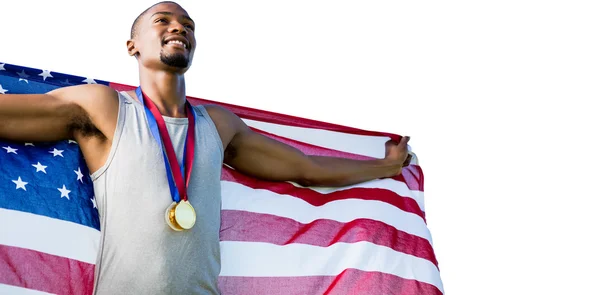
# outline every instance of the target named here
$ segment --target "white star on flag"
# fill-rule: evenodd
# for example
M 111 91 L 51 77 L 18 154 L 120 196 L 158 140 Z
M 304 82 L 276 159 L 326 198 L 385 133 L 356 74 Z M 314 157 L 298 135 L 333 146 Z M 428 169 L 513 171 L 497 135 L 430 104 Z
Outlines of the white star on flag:
M 66 189 L 65 185 L 63 183 L 63 187 L 61 188 L 57 188 L 61 193 L 61 198 L 65 197 L 69 200 L 70 200 L 69 195 L 69 194 L 71 191 Z
M 22 189 L 26 191 L 26 189 L 25 185 L 29 184 L 27 182 L 23 182 L 21 178 L 19 177 L 18 176 L 18 180 L 13 180 L 13 181 L 16 185 L 16 189 L 22 188 Z
M 97 83 L 94 79 L 88 78 L 87 78 L 81 82 L 84 82 L 88 84 L 97 84 Z
M 93 204 L 93 208 L 97 208 L 96 199 L 95 201 L 95 197 L 94 195 L 92 199 L 89 200 L 91 200 Z
M 39 171 L 46 173 L 45 168 L 46 168 L 48 167 L 43 165 L 39 162 L 36 164 L 32 164 L 32 166 L 36 168 L 36 172 L 41 172 Z
M 44 77 L 43 78 L 44 82 L 48 77 L 55 78 L 50 74 L 52 73 L 48 70 L 43 70 L 43 72 L 37 75 Z
M 30 76 L 24 72 L 24 70 L 22 70 L 22 71 L 17 73 L 20 78 L 19 81 L 25 81 L 27 84 L 28 82 L 27 78 Z
M 4 149 L 8 152 L 6 153 L 12 153 L 17 154 L 17 152 L 15 152 L 19 149 L 14 149 L 9 146 L 5 147 L 2 148 Z
M 53 151 L 49 151 L 49 153 L 52 153 L 54 157 L 58 156 L 65 157 L 62 154 L 62 152 L 65 150 L 59 150 L 55 148 L 54 147 Z
M 5 64 L 4 63 L 0 63 L 0 71 L 4 71 L 7 69 L 4 68 Z
M 3 89 L 2 85 L 0 83 L 0 94 L 5 94 L 8 90 L 7 89 Z
M 26 143 L 23 145 L 28 146 L 34 146 L 34 144 L 32 143 Z
M 81 172 L 79 167 L 78 166 L 78 170 L 74 171 L 76 170 L 73 171 L 77 174 L 77 180 L 78 180 L 82 183 L 83 183 L 82 179 L 84 175 Z

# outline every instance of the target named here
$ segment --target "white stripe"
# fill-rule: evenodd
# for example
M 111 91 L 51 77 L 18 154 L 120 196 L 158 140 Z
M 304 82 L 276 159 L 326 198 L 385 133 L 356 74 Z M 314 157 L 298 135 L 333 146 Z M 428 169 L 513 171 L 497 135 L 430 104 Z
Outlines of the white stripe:
M 0 283 L 0 294 L 13 295 L 41 295 L 54 294 L 41 291 L 14 286 L 4 284 Z
M 358 135 L 333 131 L 311 128 L 299 127 L 282 125 L 247 119 L 243 119 L 247 125 L 270 133 L 299 141 L 331 149 L 377 158 L 383 158 L 385 154 L 384 144 L 391 138 L 384 136 L 380 136 Z
M 432 244 L 431 235 L 423 219 L 417 215 L 406 212 L 385 202 L 355 199 L 346 199 L 329 202 L 321 206 L 314 206 L 301 199 L 288 195 L 278 194 L 268 190 L 260 189 L 253 189 L 237 183 L 228 181 L 222 181 L 222 209 L 229 210 L 239 210 L 267 214 L 289 218 L 302 223 L 308 223 L 320 219 L 327 219 L 342 222 L 347 222 L 362 218 L 376 220 L 383 222 L 407 233 L 427 239 Z
M 267 243 L 226 241 L 221 243 L 221 255 L 222 261 L 221 276 L 270 277 L 303 276 L 330 276 L 337 275 L 346 269 L 357 269 L 365 271 L 378 271 L 398 276 L 407 279 L 412 279 L 434 285 L 443 292 L 443 288 L 439 272 L 435 265 L 430 261 L 367 242 L 347 243 L 337 243 L 327 247 L 321 247 L 303 244 L 292 244 L 281 246 Z
M 408 197 L 414 199 L 420 207 L 421 211 L 425 212 L 424 201 L 424 195 L 423 191 L 415 190 L 410 190 L 407 185 L 403 182 L 388 178 L 384 179 L 378 179 L 357 184 L 349 186 L 341 187 L 304 187 L 297 184 L 293 182 L 288 182 L 297 187 L 299 187 L 313 190 L 323 194 L 327 194 L 338 191 L 341 191 L 353 188 L 375 188 L 386 189 L 392 191 L 401 196 Z
M 30 213 L 20 211 L 4 209 L 0 208 L 0 222 L 3 226 L 0 227 L 0 244 L 28 249 L 81 261 L 95 265 L 100 237 L 100 232 L 95 229 L 75 223 Z

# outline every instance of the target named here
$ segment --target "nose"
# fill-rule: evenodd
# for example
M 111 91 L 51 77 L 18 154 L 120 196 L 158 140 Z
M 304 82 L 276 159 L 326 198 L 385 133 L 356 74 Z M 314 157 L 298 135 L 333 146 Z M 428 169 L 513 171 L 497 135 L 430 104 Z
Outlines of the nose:
M 172 33 L 179 33 L 183 35 L 185 35 L 187 34 L 187 30 L 185 28 L 180 22 L 176 21 L 175 21 L 173 22 L 172 22 L 169 28 L 169 32 Z

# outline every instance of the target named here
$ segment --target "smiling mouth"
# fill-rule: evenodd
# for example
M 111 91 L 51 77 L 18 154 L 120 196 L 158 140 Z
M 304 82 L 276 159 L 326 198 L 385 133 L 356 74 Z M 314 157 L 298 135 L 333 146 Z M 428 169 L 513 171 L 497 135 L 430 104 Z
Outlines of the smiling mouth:
M 181 41 L 177 40 L 171 40 L 167 42 L 166 41 L 165 45 L 171 45 L 175 47 L 180 47 L 186 49 L 187 49 L 187 45 Z

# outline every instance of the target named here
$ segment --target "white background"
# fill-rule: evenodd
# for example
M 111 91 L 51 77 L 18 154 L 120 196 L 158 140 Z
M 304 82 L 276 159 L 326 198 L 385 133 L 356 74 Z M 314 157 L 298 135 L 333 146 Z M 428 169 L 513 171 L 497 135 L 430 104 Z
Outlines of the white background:
M 328 0 L 280 1 L 255 0 L 251 1 L 180 1 L 196 21 L 198 46 L 191 71 L 186 75 L 189 95 L 360 128 L 412 136 L 411 145 L 418 155 L 426 177 L 426 205 L 428 221 L 447 294 L 600 294 L 597 288 L 600 257 L 598 206 L 599 129 L 600 55 L 600 8 L 594 1 L 339 1 Z M 0 3 L 0 61 L 133 85 L 138 85 L 136 61 L 127 55 L 125 45 L 133 18 L 156 1 L 9 1 Z

